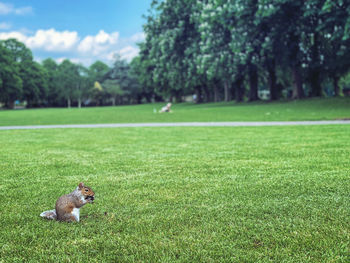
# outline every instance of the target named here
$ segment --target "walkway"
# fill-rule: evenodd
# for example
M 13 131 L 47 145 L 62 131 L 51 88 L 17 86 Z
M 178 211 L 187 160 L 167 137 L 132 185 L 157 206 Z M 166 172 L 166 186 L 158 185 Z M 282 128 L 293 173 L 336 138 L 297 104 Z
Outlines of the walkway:
M 350 124 L 350 120 L 333 120 L 329 121 L 287 121 L 283 122 L 279 121 L 259 122 L 189 122 L 167 123 L 128 123 L 106 124 L 76 124 L 54 125 L 40 125 L 18 126 L 0 126 L 0 130 L 12 130 L 35 129 L 45 129 L 68 128 L 112 128 L 135 127 L 240 127 L 263 126 L 280 126 L 303 125 L 341 125 Z

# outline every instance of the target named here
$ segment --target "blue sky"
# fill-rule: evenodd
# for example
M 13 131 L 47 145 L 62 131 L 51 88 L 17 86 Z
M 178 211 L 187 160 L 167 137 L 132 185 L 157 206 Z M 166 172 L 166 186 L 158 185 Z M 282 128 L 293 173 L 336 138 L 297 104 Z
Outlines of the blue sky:
M 142 25 L 146 22 L 141 16 L 147 13 L 152 0 L 69 0 L 37 0 L 29 1 L 17 0 L 13 1 L 0 0 L 0 39 L 5 39 L 13 37 L 26 44 L 33 52 L 35 59 L 39 61 L 50 56 L 59 62 L 68 57 L 74 62 L 88 65 L 99 59 L 107 63 L 112 63 L 115 55 L 119 55 L 128 60 L 137 55 L 138 49 L 136 43 L 143 40 Z

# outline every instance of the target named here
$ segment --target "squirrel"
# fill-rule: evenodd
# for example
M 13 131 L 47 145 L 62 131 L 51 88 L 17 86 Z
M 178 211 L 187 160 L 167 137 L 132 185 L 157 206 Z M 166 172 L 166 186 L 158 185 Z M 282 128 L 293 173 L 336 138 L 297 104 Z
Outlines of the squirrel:
M 56 203 L 55 209 L 42 212 L 40 216 L 47 219 L 62 221 L 71 222 L 79 222 L 80 216 L 80 211 L 79 211 L 81 207 L 88 203 L 93 203 L 95 196 L 94 198 L 95 193 L 93 191 L 90 187 L 86 186 L 81 182 L 75 190 L 69 194 L 61 196 Z

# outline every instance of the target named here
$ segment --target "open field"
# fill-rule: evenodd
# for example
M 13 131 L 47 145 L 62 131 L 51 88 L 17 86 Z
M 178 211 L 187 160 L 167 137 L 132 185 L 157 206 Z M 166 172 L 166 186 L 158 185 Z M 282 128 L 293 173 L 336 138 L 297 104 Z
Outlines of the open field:
M 27 125 L 62 124 L 82 124 L 105 123 L 128 123 L 151 122 L 189 122 L 228 121 L 287 121 L 320 120 L 350 119 L 350 98 L 326 98 L 322 99 L 312 99 L 297 101 L 266 103 L 268 102 L 245 103 L 239 104 L 233 103 L 216 103 L 196 105 L 187 103 L 173 105 L 173 114 L 155 114 L 153 110 L 159 110 L 165 103 L 112 107 L 89 108 L 53 109 L 43 109 L 0 111 L 0 126 Z
M 350 262 L 350 158 L 350 125 L 334 126 L 203 128 L 183 127 L 159 128 L 85 129 L 0 131 L 0 138 L 0 262 L 86 262 L 157 262 Z M 70 224 L 44 220 L 39 217 L 40 212 L 52 208 L 58 196 L 72 191 L 78 182 L 83 180 L 96 191 L 96 203 L 82 208 L 80 224 Z M 350 112 L 343 110 L 344 118 Z

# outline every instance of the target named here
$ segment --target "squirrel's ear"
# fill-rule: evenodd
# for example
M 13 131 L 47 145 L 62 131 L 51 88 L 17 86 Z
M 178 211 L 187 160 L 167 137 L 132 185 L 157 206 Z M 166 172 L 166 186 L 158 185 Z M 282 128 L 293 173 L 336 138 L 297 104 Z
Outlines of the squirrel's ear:
M 78 187 L 80 188 L 78 189 L 82 189 L 84 187 L 84 183 L 82 182 L 81 182 Z

